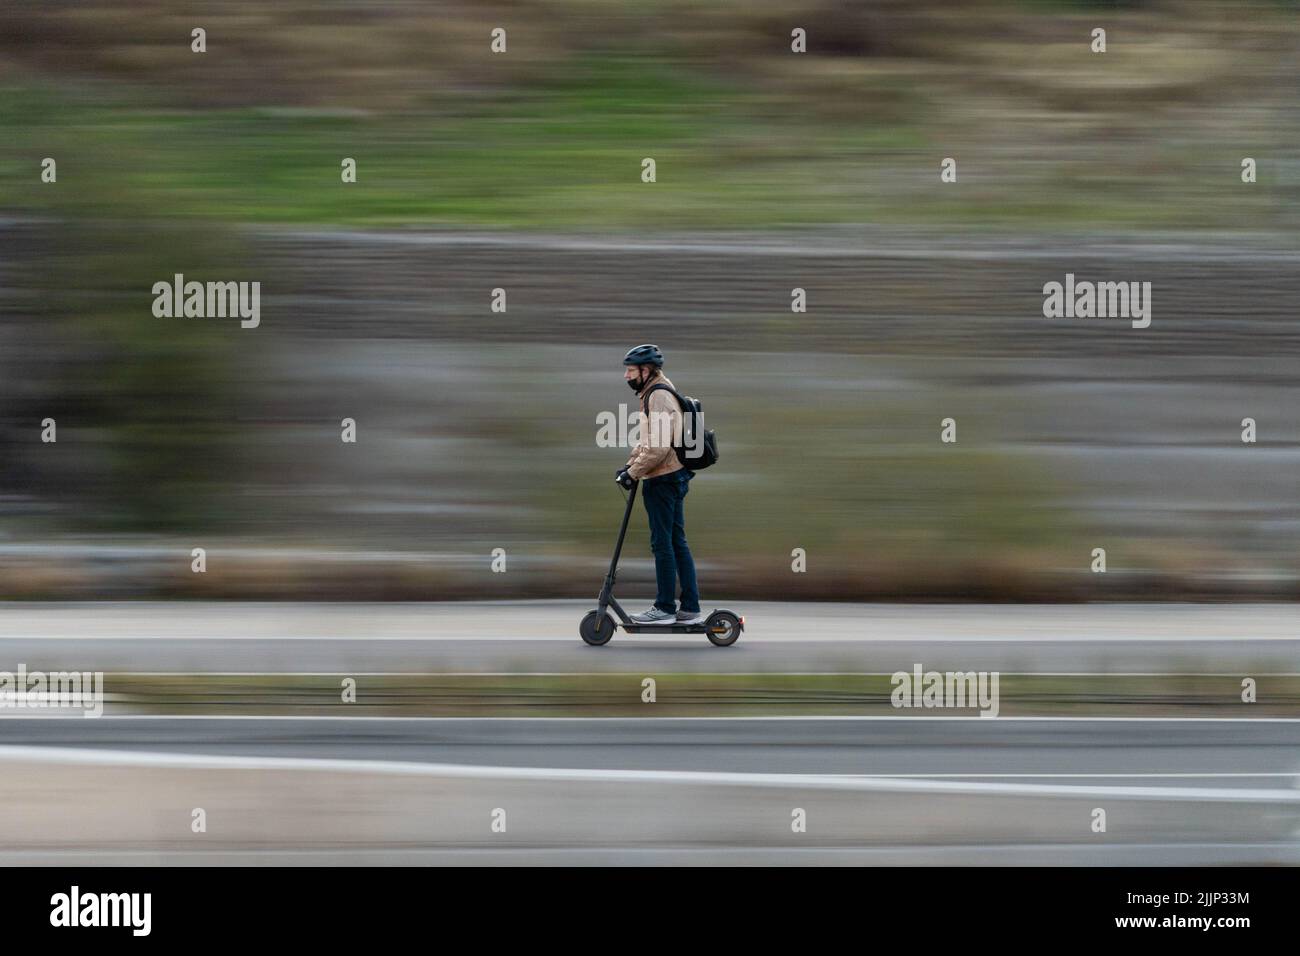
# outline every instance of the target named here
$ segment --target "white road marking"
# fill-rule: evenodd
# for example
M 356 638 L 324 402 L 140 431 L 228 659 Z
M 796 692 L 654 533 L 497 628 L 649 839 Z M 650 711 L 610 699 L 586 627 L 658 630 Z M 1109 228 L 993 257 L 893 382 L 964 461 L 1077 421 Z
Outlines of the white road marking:
M 48 747 L 0 746 L 0 759 L 62 765 L 188 769 L 329 772 L 475 779 L 626 783 L 675 783 L 912 793 L 1062 797 L 1088 797 L 1127 798 L 1144 800 L 1284 803 L 1300 805 L 1300 790 L 1191 787 L 1102 787 L 985 783 L 909 778 L 838 775 L 636 770 L 505 767 L 326 758 L 301 758 L 179 754 Z

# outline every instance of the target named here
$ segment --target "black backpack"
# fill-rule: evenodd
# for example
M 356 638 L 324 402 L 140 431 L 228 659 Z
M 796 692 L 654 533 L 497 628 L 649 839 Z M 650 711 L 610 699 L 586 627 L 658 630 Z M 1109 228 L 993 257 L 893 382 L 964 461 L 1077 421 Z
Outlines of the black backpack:
M 701 401 L 692 397 L 683 395 L 666 384 L 661 383 L 653 386 L 643 395 L 644 407 L 648 417 L 649 395 L 659 389 L 671 391 L 681 407 L 683 427 L 683 445 L 674 445 L 674 451 L 681 465 L 688 470 L 697 471 L 709 467 L 719 460 L 715 432 L 704 427 Z

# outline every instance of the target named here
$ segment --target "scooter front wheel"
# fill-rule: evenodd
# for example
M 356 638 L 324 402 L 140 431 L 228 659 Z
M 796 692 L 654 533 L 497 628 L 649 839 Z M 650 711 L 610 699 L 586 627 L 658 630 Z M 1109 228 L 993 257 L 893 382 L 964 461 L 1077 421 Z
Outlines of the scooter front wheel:
M 580 624 L 579 633 L 584 642 L 592 646 L 601 646 L 607 643 L 613 635 L 615 627 L 613 622 L 607 614 L 603 614 L 596 610 L 592 610 L 585 615 Z

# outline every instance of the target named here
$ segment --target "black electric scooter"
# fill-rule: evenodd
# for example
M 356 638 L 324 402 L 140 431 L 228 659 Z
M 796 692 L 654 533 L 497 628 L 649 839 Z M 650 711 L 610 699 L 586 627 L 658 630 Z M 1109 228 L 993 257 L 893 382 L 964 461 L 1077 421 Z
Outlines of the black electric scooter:
M 616 577 L 616 571 L 639 483 L 634 480 L 627 496 L 627 503 L 613 557 L 598 600 L 598 608 L 587 613 L 580 623 L 580 636 L 588 645 L 601 646 L 608 642 L 619 625 L 628 633 L 661 632 L 706 634 L 710 642 L 717 646 L 729 646 L 736 642 L 744 628 L 744 618 L 726 609 L 715 609 L 704 620 L 688 624 L 669 623 L 657 624 L 641 624 L 633 621 L 614 598 L 612 592 Z

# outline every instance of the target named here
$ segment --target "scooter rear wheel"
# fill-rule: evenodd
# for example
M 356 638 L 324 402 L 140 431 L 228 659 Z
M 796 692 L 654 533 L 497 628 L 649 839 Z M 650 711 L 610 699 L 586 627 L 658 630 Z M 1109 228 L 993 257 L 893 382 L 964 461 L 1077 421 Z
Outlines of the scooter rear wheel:
M 592 610 L 585 615 L 580 624 L 579 633 L 585 643 L 592 646 L 601 646 L 607 643 L 612 637 L 615 629 L 614 624 L 607 614 L 602 614 L 597 610 Z
M 735 643 L 741 632 L 741 626 L 739 618 L 735 615 L 726 611 L 720 611 L 710 615 L 706 623 L 708 640 L 716 646 L 725 647 Z

